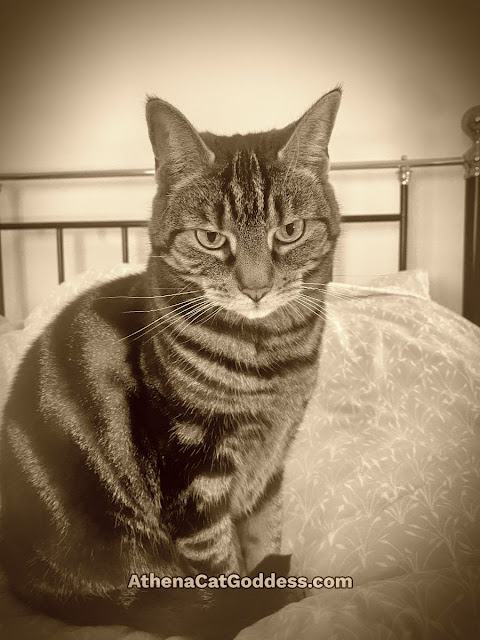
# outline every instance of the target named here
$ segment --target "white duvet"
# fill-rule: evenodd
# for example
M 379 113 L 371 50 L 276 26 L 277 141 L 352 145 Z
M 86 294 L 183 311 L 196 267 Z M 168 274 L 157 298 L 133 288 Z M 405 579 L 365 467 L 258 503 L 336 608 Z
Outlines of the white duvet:
M 237 640 L 407 640 L 476 640 L 480 638 L 480 329 L 429 299 L 427 276 L 421 272 L 405 272 L 371 281 L 368 287 L 332 284 L 318 383 L 287 466 L 284 551 L 293 553 L 292 575 L 353 578 L 352 589 L 312 589 L 304 601 L 290 606 L 242 631 Z M 0 637 L 9 640 L 33 639 L 78 640 L 148 640 L 150 635 L 118 627 L 70 627 L 27 611 L 21 604 L 12 600 L 5 591 L 0 598 Z M 23 350 L 56 310 L 92 283 L 132 271 L 132 267 L 121 266 L 106 275 L 89 273 L 57 288 L 49 300 L 31 315 L 23 330 L 12 330 L 5 321 L 0 324 L 0 403 L 4 401 L 7 385 Z

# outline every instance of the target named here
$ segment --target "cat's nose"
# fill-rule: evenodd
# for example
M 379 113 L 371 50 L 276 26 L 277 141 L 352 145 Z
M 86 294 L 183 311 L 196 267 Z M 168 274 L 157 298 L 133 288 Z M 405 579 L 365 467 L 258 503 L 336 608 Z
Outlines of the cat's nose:
M 262 298 L 271 290 L 271 286 L 265 286 L 267 287 L 253 289 L 251 288 L 245 288 L 241 289 L 242 293 L 250 297 L 254 302 L 258 302 Z

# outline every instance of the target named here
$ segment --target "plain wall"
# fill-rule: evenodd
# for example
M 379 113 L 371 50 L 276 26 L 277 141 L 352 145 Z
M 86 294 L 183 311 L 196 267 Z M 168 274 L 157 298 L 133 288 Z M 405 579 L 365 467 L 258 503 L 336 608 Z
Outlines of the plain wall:
M 2 36 L 0 40 L 0 173 L 13 172 L 148 168 L 153 164 L 144 119 L 145 94 L 153 93 L 177 105 L 198 129 L 227 134 L 281 127 L 300 116 L 319 96 L 341 82 L 345 92 L 330 146 L 331 161 L 398 159 L 403 153 L 411 158 L 462 156 L 470 144 L 459 125 L 463 112 L 480 101 L 479 42 L 480 4 L 477 0 L 437 1 L 336 0 L 331 2 L 284 1 L 200 2 L 137 0 L 16 2 L 2 2 Z M 428 269 L 433 299 L 454 310 L 461 311 L 464 189 L 462 167 L 414 170 L 412 175 L 408 268 Z M 143 178 L 4 184 L 0 196 L 1 221 L 49 219 L 148 218 L 154 189 L 153 179 Z M 16 321 L 30 311 L 56 283 L 55 241 L 53 232 L 2 233 L 7 316 Z M 346 227 L 339 249 L 336 272 L 354 279 L 360 274 L 389 273 L 397 270 L 397 229 L 394 223 Z M 398 177 L 393 169 L 388 171 L 331 173 L 343 213 L 398 212 Z M 121 260 L 118 230 L 66 233 L 67 277 L 88 267 L 112 264 Z M 148 249 L 145 232 L 132 232 L 132 260 L 144 260 Z

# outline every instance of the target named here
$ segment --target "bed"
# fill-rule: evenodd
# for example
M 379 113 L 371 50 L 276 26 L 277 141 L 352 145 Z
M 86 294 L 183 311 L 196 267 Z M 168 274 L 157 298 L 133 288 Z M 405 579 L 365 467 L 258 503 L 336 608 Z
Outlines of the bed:
M 329 284 L 329 307 L 317 385 L 287 465 L 283 552 L 293 554 L 291 575 L 330 578 L 323 588 L 309 590 L 306 598 L 240 632 L 238 640 L 324 640 L 371 639 L 474 640 L 480 637 L 480 357 L 480 250 L 479 211 L 480 171 L 478 146 L 467 165 L 464 318 L 431 300 L 427 272 L 406 270 L 406 229 L 408 209 L 408 169 L 413 163 L 400 162 L 400 208 L 399 273 L 347 283 Z M 0 406 L 4 403 L 9 381 L 24 350 L 54 314 L 79 293 L 94 284 L 143 268 L 137 265 L 121 264 L 108 271 L 92 270 L 60 284 L 18 329 L 3 318 L 0 323 Z M 0 635 L 6 639 L 107 640 L 152 640 L 152 636 L 120 627 L 70 627 L 31 612 L 10 597 L 2 581 L 0 603 Z M 59 280 L 63 281 L 61 223 L 57 224 Z M 122 231 L 122 257 L 128 263 L 128 234 Z M 466 126 L 479 127 L 471 113 Z M 341 579 L 337 588 L 332 586 L 337 578 L 351 578 L 351 584 Z

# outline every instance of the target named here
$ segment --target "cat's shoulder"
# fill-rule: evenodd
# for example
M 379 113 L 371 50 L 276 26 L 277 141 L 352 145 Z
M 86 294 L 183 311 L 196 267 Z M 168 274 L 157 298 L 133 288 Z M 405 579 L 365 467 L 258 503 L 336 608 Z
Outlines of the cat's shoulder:
M 136 357 L 132 352 L 132 341 L 127 337 L 137 330 L 136 325 L 145 322 L 144 313 L 129 313 L 145 303 L 146 287 L 143 273 L 138 273 L 93 286 L 83 292 L 67 304 L 49 323 L 26 350 L 16 370 L 6 407 L 7 414 L 20 409 L 25 395 L 39 399 L 48 390 L 60 396 L 68 381 L 80 385 L 85 381 L 99 385 L 109 384 L 111 380 L 124 380 L 126 385 L 129 378 L 129 361 Z M 32 407 L 37 406 L 32 399 Z
M 99 331 L 104 334 L 116 335 L 120 338 L 127 335 L 132 325 L 137 323 L 143 311 L 146 311 L 147 289 L 145 280 L 146 276 L 145 272 L 140 272 L 98 284 L 86 290 L 69 303 L 55 318 L 50 326 L 50 332 L 64 336 L 76 335 L 86 337 L 90 335 L 93 337 Z
M 134 335 L 146 322 L 145 318 L 148 314 L 146 307 L 147 296 L 146 275 L 144 271 L 98 284 L 84 291 L 66 305 L 51 321 L 33 343 L 23 359 L 32 365 L 37 360 L 50 360 L 50 354 L 54 352 L 62 352 L 79 364 L 86 360 L 92 362 L 96 360 L 108 361 L 113 365 L 116 360 L 118 364 L 124 360 L 130 347 L 129 336 Z

